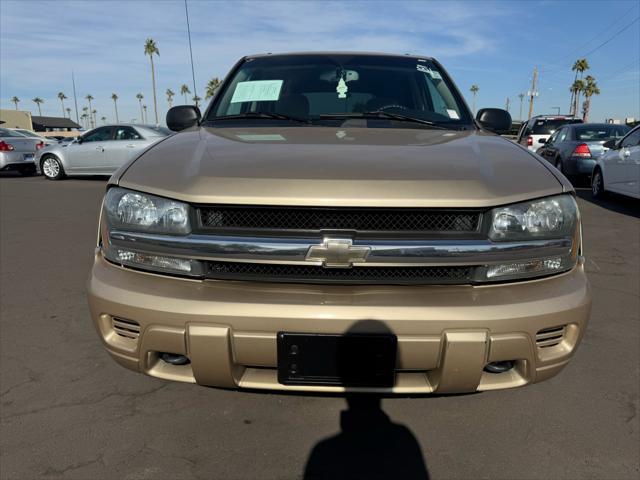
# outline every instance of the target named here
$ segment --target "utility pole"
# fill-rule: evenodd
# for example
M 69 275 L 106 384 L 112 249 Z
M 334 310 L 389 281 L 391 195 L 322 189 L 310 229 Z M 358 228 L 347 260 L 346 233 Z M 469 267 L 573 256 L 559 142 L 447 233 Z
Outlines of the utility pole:
M 538 73 L 537 65 L 535 68 L 534 66 L 531 91 L 527 93 L 530 99 L 528 118 L 529 120 L 532 116 L 534 103 L 534 98 L 538 96 L 538 92 L 536 90 L 537 87 Z
M 507 112 L 509 112 L 510 104 L 510 99 L 511 98 L 507 97 L 506 102 L 506 108 L 505 108 Z

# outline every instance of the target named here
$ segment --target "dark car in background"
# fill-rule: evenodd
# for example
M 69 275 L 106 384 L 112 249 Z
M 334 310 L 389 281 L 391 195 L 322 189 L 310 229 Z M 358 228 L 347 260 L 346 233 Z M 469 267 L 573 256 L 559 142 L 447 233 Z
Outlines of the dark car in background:
M 552 115 L 541 115 L 533 117 L 524 123 L 518 135 L 517 143 L 527 147 L 530 151 L 535 151 L 543 145 L 549 137 L 552 134 L 562 126 L 568 124 L 584 123 L 581 119 L 572 116 Z
M 588 124 L 574 124 L 566 125 L 555 131 L 537 152 L 540 155 L 552 164 L 566 176 L 590 176 L 598 158 L 608 150 L 604 145 L 606 141 L 622 139 L 630 130 L 629 126 L 601 123 L 590 123 Z

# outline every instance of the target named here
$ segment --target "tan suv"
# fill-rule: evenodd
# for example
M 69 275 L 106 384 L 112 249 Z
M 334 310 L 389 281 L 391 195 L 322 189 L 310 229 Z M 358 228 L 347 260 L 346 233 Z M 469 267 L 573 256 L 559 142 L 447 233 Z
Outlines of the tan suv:
M 167 125 L 178 133 L 157 143 L 121 169 L 109 181 L 101 213 L 99 237 L 88 289 L 92 317 L 107 350 L 118 363 L 132 370 L 167 379 L 220 387 L 338 392 L 451 393 L 516 387 L 553 377 L 569 362 L 586 328 L 592 302 L 581 250 L 581 222 L 571 184 L 555 169 L 522 147 L 491 133 L 508 130 L 511 120 L 506 111 L 483 108 L 475 120 L 446 71 L 433 58 L 359 53 L 302 53 L 241 58 L 226 78 L 202 117 L 195 106 L 174 107 L 167 115 Z

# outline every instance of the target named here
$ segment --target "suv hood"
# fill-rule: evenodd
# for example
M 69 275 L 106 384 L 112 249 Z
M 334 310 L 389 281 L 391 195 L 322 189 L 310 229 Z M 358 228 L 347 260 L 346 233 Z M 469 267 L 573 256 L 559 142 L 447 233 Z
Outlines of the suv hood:
M 489 207 L 563 192 L 563 185 L 549 167 L 522 148 L 500 137 L 480 132 L 413 129 L 304 127 L 259 128 L 201 128 L 179 133 L 157 144 L 122 171 L 118 185 L 193 203 L 289 205 L 417 207 Z

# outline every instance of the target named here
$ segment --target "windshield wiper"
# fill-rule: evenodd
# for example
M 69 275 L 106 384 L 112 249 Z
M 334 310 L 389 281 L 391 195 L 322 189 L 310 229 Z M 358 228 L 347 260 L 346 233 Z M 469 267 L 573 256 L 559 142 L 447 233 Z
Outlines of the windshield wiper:
M 280 113 L 264 112 L 246 112 L 246 113 L 213 117 L 208 121 L 230 120 L 245 119 L 256 119 L 263 118 L 290 121 L 298 123 L 310 123 L 310 120 L 291 116 L 284 114 Z
M 401 121 L 411 122 L 426 125 L 435 129 L 449 130 L 449 128 L 431 121 L 396 113 L 392 113 L 378 110 L 379 111 L 368 111 L 360 113 L 330 114 L 324 114 L 320 115 L 320 119 L 330 119 L 353 118 L 386 118 Z

